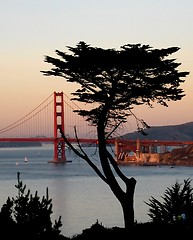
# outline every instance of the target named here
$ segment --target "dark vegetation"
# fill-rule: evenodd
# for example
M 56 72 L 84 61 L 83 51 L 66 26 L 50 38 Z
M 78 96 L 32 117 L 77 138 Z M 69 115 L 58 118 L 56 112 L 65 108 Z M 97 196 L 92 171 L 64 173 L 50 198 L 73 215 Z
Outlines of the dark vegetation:
M 18 194 L 15 198 L 13 197 L 8 197 L 6 203 L 2 206 L 0 214 L 0 222 L 1 236 L 4 236 L 5 239 L 36 240 L 41 240 L 48 239 L 57 240 L 61 239 L 60 230 L 61 225 L 62 227 L 61 216 L 53 225 L 51 220 L 52 208 L 52 201 L 48 195 L 48 188 L 46 192 L 46 195 L 41 198 L 38 195 L 36 191 L 34 195 L 29 191 L 31 190 L 26 190 L 26 187 L 20 179 L 20 173 L 18 173 L 18 182 L 15 186 L 18 190 Z
M 150 207 L 149 212 L 148 214 L 154 223 L 162 224 L 166 224 L 170 223 L 180 225 L 178 224 L 190 225 L 188 226 L 193 226 L 193 189 L 191 186 L 191 179 L 185 179 L 183 185 L 177 181 L 175 183 L 173 186 L 167 188 L 164 194 L 165 195 L 161 197 L 162 201 L 157 200 L 157 199 L 152 196 L 150 200 L 146 204 Z
M 46 195 L 41 198 L 38 195 L 36 191 L 34 195 L 30 193 L 30 190 L 26 190 L 26 187 L 20 179 L 20 175 L 18 172 L 18 184 L 15 186 L 18 190 L 18 194 L 15 198 L 8 197 L 6 202 L 2 207 L 0 213 L 0 221 L 1 239 L 14 240 L 12 239 L 27 240 L 74 240 L 107 239 L 127 239 L 143 237 L 150 239 L 161 238 L 169 239 L 170 238 L 188 237 L 192 234 L 193 220 L 193 190 L 190 179 L 186 179 L 183 184 L 176 181 L 174 185 L 166 189 L 164 196 L 162 196 L 160 201 L 151 196 L 149 202 L 145 202 L 149 207 L 149 215 L 151 219 L 151 222 L 139 223 L 135 223 L 132 229 L 128 230 L 129 229 L 115 227 L 111 228 L 107 228 L 97 221 L 89 228 L 83 230 L 82 233 L 69 237 L 62 235 L 60 229 L 62 225 L 61 216 L 59 218 L 53 225 L 51 221 L 52 207 L 52 199 L 49 198 L 47 188 Z M 185 218 L 181 216 L 184 214 Z

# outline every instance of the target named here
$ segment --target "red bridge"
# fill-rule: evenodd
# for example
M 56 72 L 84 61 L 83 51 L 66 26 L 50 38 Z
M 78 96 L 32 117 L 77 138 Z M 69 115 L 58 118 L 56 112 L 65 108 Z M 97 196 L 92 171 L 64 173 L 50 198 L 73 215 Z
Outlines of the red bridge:
M 67 138 L 72 144 L 77 142 L 74 131 L 74 126 L 76 126 L 78 137 L 80 143 L 88 143 L 93 144 L 97 142 L 96 133 L 96 129 L 88 125 L 84 118 L 73 112 L 73 110 L 80 108 L 72 101 L 62 92 L 54 92 L 44 101 L 37 107 L 19 120 L 8 126 L 0 129 L 0 142 L 41 142 L 43 143 L 50 142 L 54 143 L 54 156 L 52 162 L 58 163 L 66 161 L 65 152 L 65 143 L 60 134 L 59 129 L 63 129 L 62 130 Z M 117 160 L 121 154 L 127 152 L 131 150 L 135 152 L 138 149 L 137 140 L 125 140 L 118 137 L 126 133 L 128 133 L 125 131 L 114 136 L 112 140 L 108 140 L 113 144 L 115 144 L 115 153 Z M 158 141 L 154 140 L 145 140 L 139 142 L 144 152 L 148 150 L 153 148 L 154 150 L 159 146 L 182 146 L 186 145 L 193 144 L 193 142 Z
M 64 99 L 64 92 L 54 92 L 43 102 L 39 106 L 29 113 L 17 121 L 10 125 L 1 129 L 0 130 L 0 142 L 41 142 L 43 143 L 50 142 L 54 143 L 54 153 L 53 162 L 57 163 L 66 161 L 65 152 L 65 144 L 64 140 L 60 137 L 59 128 L 63 131 L 67 137 L 68 141 L 72 142 L 78 142 L 74 135 L 74 126 L 76 126 L 78 134 L 79 142 L 86 143 L 96 143 L 96 138 L 95 130 L 89 126 L 85 124 L 87 122 L 77 114 L 73 113 L 73 110 L 79 107 L 75 104 L 67 97 Z M 84 137 L 89 133 L 89 137 Z

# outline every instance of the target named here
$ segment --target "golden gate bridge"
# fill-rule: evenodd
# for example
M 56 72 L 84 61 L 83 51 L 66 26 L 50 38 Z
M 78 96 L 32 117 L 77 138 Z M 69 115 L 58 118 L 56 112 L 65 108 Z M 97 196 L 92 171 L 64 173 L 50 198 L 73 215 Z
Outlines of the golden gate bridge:
M 54 92 L 38 106 L 30 112 L 15 122 L 1 129 L 0 130 L 0 142 L 32 142 L 53 143 L 54 147 L 54 154 L 52 162 L 59 163 L 66 162 L 65 151 L 65 143 L 63 138 L 61 138 L 59 128 L 63 131 L 69 142 L 73 143 L 77 143 L 77 139 L 75 135 L 74 127 L 76 126 L 76 130 L 78 134 L 78 142 L 83 143 L 96 144 L 97 142 L 96 128 L 89 125 L 85 119 L 73 111 L 81 108 L 71 100 L 62 92 Z M 125 133 L 127 133 L 123 127 L 119 132 L 115 132 L 115 134 L 109 142 L 115 144 L 115 155 L 118 156 L 127 149 L 133 149 L 135 152 L 137 148 L 137 140 L 125 140 L 119 137 Z M 183 142 L 151 140 L 144 140 L 139 142 L 141 142 L 141 146 L 146 148 L 161 146 L 177 146 L 192 144 L 192 142 Z
M 54 92 L 45 100 L 38 106 L 26 115 L 10 125 L 0 129 L 0 142 L 38 142 L 47 143 L 49 142 L 54 143 L 54 153 L 53 162 L 66 162 L 65 151 L 65 141 L 61 138 L 59 130 L 60 129 L 64 132 L 69 142 L 77 142 L 77 137 L 76 139 L 74 129 L 75 125 L 78 134 L 78 138 L 79 142 L 90 143 L 96 143 L 96 132 L 94 127 L 88 125 L 84 118 L 73 112 L 73 110 L 80 108 L 72 101 L 62 92 Z

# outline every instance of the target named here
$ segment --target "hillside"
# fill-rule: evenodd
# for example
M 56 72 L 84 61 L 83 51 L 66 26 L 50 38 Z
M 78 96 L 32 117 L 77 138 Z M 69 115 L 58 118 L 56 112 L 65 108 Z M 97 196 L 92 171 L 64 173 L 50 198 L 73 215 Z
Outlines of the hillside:
M 15 148 L 22 147 L 37 147 L 35 146 L 41 147 L 42 145 L 42 143 L 40 142 L 0 142 L 0 148 L 6 148 L 15 147 L 13 148 L 17 147 Z
M 178 141 L 193 141 L 193 122 L 189 122 L 187 123 L 178 125 L 158 126 L 154 126 L 147 129 L 144 131 L 148 134 L 145 136 L 140 133 L 136 131 L 132 133 L 129 133 L 122 136 L 123 138 L 131 140 L 140 139 L 144 140 L 145 139 L 153 140 L 155 139 L 159 140 Z

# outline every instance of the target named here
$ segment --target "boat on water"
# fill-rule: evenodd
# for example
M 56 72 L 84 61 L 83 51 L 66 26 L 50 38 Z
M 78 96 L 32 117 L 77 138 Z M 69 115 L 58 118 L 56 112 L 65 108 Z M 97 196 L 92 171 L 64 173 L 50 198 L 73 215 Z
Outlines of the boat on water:
M 26 156 L 24 159 L 25 164 L 26 163 L 28 162 L 28 158 Z

